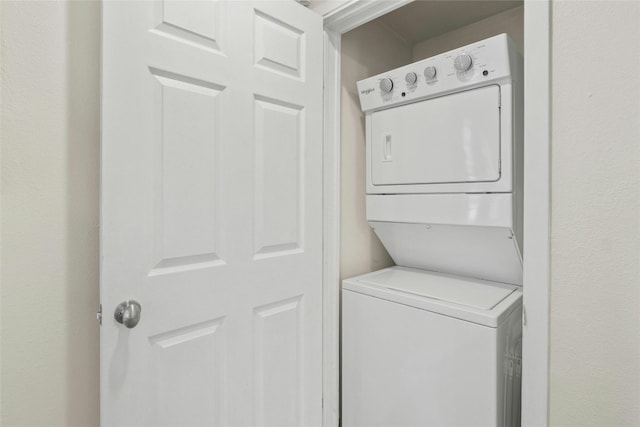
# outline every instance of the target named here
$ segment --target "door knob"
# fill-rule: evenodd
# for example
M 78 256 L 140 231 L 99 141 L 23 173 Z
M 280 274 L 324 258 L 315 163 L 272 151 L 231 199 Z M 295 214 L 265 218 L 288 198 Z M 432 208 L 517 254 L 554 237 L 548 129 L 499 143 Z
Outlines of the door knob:
M 122 324 L 126 327 L 130 329 L 135 327 L 139 323 L 141 314 L 141 305 L 137 301 L 133 300 L 124 301 L 117 306 L 114 313 L 114 317 L 117 322 Z

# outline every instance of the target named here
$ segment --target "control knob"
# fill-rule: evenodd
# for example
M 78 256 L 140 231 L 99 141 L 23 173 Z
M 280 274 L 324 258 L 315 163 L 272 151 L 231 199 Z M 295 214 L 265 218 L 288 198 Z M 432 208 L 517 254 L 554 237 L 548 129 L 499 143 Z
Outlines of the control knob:
M 454 61 L 454 66 L 457 71 L 462 72 L 466 71 L 467 70 L 471 67 L 472 63 L 472 57 L 468 54 L 462 54 L 458 56 L 457 56 Z
M 434 79 L 437 73 L 437 71 L 435 67 L 433 66 L 429 66 L 424 69 L 424 73 L 425 77 L 427 80 L 431 80 Z
M 379 86 L 381 91 L 384 93 L 389 93 L 393 88 L 393 81 L 389 78 L 383 78 L 380 82 Z
M 410 72 L 405 75 L 405 80 L 408 85 L 412 85 L 416 83 L 417 79 L 417 77 L 416 73 L 412 72 Z

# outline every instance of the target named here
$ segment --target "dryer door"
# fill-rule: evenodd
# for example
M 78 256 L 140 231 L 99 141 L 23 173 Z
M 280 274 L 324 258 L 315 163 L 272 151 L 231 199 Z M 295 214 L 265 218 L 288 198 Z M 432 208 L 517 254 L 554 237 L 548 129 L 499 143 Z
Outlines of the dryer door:
M 500 179 L 500 87 L 492 85 L 372 113 L 371 120 L 371 130 L 368 140 L 371 152 L 371 177 L 373 185 L 393 185 L 490 182 Z

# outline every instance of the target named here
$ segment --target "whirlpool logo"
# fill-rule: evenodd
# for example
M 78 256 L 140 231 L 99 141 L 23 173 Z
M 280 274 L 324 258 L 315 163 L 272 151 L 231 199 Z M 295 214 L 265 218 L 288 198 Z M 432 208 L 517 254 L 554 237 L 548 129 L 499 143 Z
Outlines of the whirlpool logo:
M 367 95 L 375 90 L 373 89 L 375 88 L 367 88 L 369 89 L 362 90 L 361 93 L 363 95 Z

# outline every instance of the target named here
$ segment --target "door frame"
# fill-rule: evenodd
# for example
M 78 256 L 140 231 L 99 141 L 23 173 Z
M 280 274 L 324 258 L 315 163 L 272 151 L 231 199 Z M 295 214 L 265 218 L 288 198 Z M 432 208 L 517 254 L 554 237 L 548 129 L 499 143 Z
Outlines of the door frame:
M 525 72 L 524 155 L 527 160 L 524 170 L 524 216 L 523 305 L 523 391 L 522 426 L 548 426 L 549 366 L 549 299 L 550 277 L 550 167 L 551 120 L 550 73 L 551 9 L 550 0 L 524 0 Z M 318 3 L 313 10 L 324 17 L 324 65 L 323 212 L 323 427 L 335 427 L 339 425 L 340 403 L 340 152 L 341 35 L 351 30 L 409 3 L 414 0 L 333 0 Z

